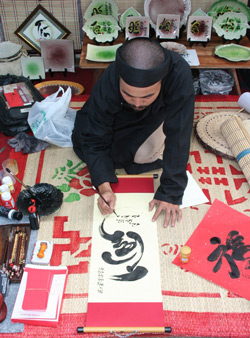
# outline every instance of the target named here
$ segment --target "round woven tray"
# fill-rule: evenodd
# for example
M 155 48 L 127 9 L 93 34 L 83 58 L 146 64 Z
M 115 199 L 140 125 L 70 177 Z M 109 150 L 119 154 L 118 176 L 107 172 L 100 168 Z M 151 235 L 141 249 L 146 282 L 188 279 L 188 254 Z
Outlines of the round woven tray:
M 235 112 L 221 112 L 209 114 L 199 119 L 195 126 L 196 136 L 200 143 L 207 149 L 219 156 L 230 159 L 235 159 L 233 154 L 221 132 L 220 128 L 222 123 L 232 116 L 236 115 Z M 237 114 L 241 118 L 242 120 L 249 119 L 250 121 L 250 114 L 243 112 Z
M 60 85 L 64 90 L 67 90 L 68 87 L 71 87 L 72 91 L 72 95 L 79 95 L 83 93 L 84 91 L 84 87 L 80 84 L 75 82 L 69 81 L 57 80 L 55 80 L 51 81 L 45 81 L 34 85 L 39 90 L 42 95 L 50 95 L 56 92 L 59 88 Z

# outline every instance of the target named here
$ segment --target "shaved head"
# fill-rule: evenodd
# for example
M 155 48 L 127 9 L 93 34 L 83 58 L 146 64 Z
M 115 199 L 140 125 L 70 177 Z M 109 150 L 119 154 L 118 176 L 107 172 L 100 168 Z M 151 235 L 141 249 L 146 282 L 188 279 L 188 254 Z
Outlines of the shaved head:
M 128 42 L 124 44 L 123 48 L 121 48 L 121 52 L 120 56 L 125 63 L 134 68 L 141 69 L 150 69 L 156 67 L 160 65 L 164 62 L 165 58 L 164 50 L 160 44 L 153 40 L 139 38 L 137 39 L 133 39 Z

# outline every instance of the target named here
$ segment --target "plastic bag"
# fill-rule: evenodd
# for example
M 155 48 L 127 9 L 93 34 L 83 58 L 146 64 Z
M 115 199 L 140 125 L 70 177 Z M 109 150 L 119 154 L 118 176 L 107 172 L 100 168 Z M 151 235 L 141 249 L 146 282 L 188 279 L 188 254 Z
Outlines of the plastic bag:
M 47 97 L 43 101 L 35 103 L 32 107 L 29 113 L 28 118 L 28 122 L 33 133 L 36 138 L 61 147 L 72 147 L 72 143 L 71 136 L 74 125 L 76 114 L 76 110 L 69 108 L 69 103 L 71 99 L 71 90 L 70 86 L 64 93 L 63 87 L 59 87 L 58 91 Z M 63 92 L 62 96 L 57 96 L 61 91 Z
M 205 95 L 213 94 L 228 95 L 231 91 L 233 87 L 234 83 L 234 79 L 233 78 L 230 74 L 225 71 L 221 70 L 199 70 L 199 74 L 200 86 L 202 94 Z

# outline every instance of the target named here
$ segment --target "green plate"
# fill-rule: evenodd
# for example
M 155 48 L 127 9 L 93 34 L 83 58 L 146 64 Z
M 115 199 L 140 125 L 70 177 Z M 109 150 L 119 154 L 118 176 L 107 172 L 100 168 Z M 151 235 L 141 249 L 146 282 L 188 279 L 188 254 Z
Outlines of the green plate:
M 216 46 L 215 50 L 215 54 L 220 57 L 227 59 L 227 60 L 235 62 L 240 61 L 246 61 L 250 60 L 250 48 L 234 44 L 230 44 L 226 45 L 222 45 Z
M 214 21 L 221 15 L 222 15 L 227 12 L 243 13 L 247 16 L 247 20 L 250 21 L 250 10 L 247 5 L 239 1 L 235 0 L 221 0 L 223 1 L 218 1 L 213 4 L 210 8 L 207 14 L 213 17 L 213 21 Z
M 110 46 L 101 46 L 89 44 L 87 44 L 87 50 L 86 59 L 91 61 L 102 62 L 111 62 L 115 60 L 117 48 L 118 49 L 122 44 L 118 44 Z

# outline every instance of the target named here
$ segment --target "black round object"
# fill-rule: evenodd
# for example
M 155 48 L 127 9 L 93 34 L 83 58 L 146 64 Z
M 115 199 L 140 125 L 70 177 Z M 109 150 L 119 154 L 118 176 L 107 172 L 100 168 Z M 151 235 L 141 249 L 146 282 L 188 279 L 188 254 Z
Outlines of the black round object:
M 34 185 L 34 186 L 30 188 L 34 195 L 34 196 L 27 190 L 22 190 L 19 194 L 17 198 L 16 204 L 18 209 L 25 215 L 29 215 L 30 213 L 28 209 L 32 205 L 36 207 L 36 213 L 40 216 L 44 216 L 49 215 L 55 212 L 59 209 L 62 204 L 63 200 L 63 193 L 53 185 L 46 183 L 39 183 Z M 35 200 L 35 206 L 32 200 L 32 199 Z M 35 196 L 38 198 L 33 197 Z
M 20 212 L 14 212 L 13 215 L 13 219 L 20 220 L 23 218 L 23 214 Z

